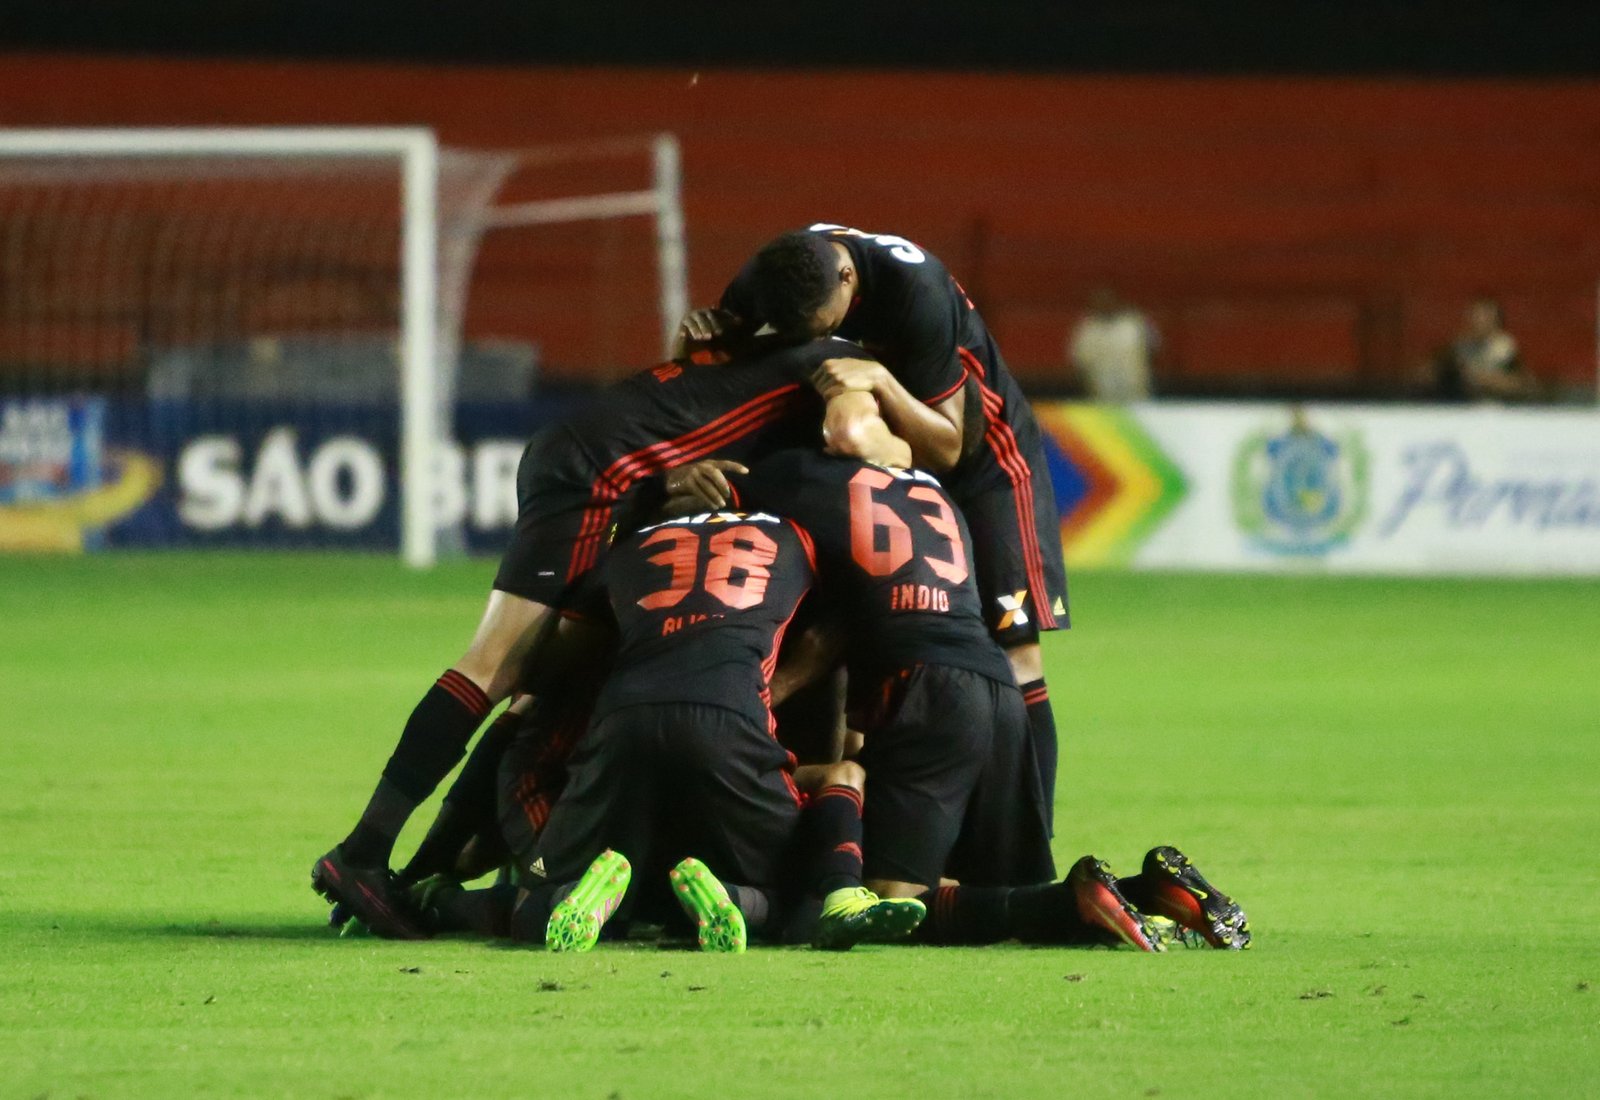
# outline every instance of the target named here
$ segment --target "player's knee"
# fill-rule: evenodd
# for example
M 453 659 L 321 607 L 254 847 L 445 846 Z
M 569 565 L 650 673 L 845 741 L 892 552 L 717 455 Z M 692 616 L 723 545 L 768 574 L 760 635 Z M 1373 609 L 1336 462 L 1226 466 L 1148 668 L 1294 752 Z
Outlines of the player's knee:
M 860 793 L 864 792 L 867 770 L 854 760 L 843 760 L 826 766 L 822 776 L 822 786 L 845 787 Z
M 487 648 L 474 645 L 451 667 L 457 672 L 466 677 L 482 690 L 492 704 L 497 704 L 511 694 L 516 688 L 520 673 L 520 665 L 503 654 L 496 654 Z
M 1044 675 L 1041 647 L 1036 642 L 1024 643 L 1007 648 L 1005 652 L 1013 671 L 1014 677 L 1019 685 L 1042 679 Z

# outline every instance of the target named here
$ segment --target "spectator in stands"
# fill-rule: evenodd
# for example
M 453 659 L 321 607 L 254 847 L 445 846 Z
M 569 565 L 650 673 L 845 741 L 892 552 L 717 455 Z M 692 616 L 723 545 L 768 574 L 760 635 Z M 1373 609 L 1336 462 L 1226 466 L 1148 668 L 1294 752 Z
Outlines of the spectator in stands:
M 1081 380 L 1088 395 L 1096 401 L 1122 403 L 1144 400 L 1151 396 L 1152 365 L 1160 346 L 1160 335 L 1148 317 L 1131 304 L 1124 302 L 1112 288 L 1099 285 L 1089 295 L 1087 312 L 1074 329 L 1067 346 L 1069 362 Z
M 1535 387 L 1523 369 L 1516 340 L 1506 329 L 1503 309 L 1495 298 L 1484 296 L 1471 301 L 1464 313 L 1462 330 L 1455 341 L 1440 351 L 1434 361 L 1437 395 L 1445 401 L 1502 400 L 1528 399 L 1534 396 Z

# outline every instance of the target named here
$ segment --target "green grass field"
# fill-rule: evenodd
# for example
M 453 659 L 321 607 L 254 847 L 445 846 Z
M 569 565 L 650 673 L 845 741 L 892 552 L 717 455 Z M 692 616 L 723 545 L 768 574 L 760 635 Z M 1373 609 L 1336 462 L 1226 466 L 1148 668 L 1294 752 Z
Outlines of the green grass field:
M 686 1096 L 1550 1096 L 1600 1093 L 1600 948 L 1589 920 L 1600 886 L 1592 846 L 1600 827 L 1600 589 L 1594 584 L 1087 575 L 1075 580 L 1075 630 L 1049 639 L 1050 682 L 1065 746 L 1056 852 L 1063 862 L 1089 850 L 1130 871 L 1152 843 L 1176 842 L 1249 909 L 1256 938 L 1251 952 L 867 948 L 842 956 L 767 949 L 736 958 L 618 945 L 576 958 L 454 940 L 412 944 L 330 938 L 306 879 L 311 862 L 350 825 L 415 698 L 464 646 L 493 569 L 483 561 L 414 576 L 381 559 L 215 555 L 0 561 L 0 1096 L 529 1096 L 652 1098 Z

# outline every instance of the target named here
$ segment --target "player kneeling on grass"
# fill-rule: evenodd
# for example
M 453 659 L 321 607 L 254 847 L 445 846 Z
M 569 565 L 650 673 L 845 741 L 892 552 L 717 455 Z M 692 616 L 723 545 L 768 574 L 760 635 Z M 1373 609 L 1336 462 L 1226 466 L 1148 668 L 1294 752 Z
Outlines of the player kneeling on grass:
M 569 763 L 570 778 L 538 840 L 531 871 L 547 881 L 526 894 L 510 920 L 513 934 L 526 939 L 541 933 L 551 950 L 588 950 L 618 908 L 631 905 L 632 859 L 651 885 L 666 882 L 695 923 L 702 949 L 743 951 L 750 922 L 759 925 L 779 906 L 777 897 L 801 813 L 787 753 L 771 735 L 768 686 L 782 634 L 814 576 L 808 537 L 794 524 L 770 515 L 715 512 L 665 522 L 614 548 L 599 571 L 621 637 L 612 674 L 595 705 L 593 724 Z M 879 921 L 862 925 L 864 935 L 886 922 L 907 933 L 923 915 L 920 903 L 878 903 Z

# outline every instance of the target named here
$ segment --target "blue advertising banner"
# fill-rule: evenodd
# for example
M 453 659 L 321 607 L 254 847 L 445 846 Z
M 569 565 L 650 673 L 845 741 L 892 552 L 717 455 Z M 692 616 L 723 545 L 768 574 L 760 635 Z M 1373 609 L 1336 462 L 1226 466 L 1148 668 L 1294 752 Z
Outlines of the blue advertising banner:
M 0 401 L 0 550 L 51 551 L 120 547 L 340 548 L 387 551 L 399 545 L 398 411 L 394 406 L 221 401 L 154 401 L 72 397 Z M 440 456 L 435 504 L 443 526 L 458 532 L 462 549 L 498 554 L 516 517 L 515 470 L 528 437 L 572 406 L 570 400 L 464 404 L 457 409 L 454 443 Z

